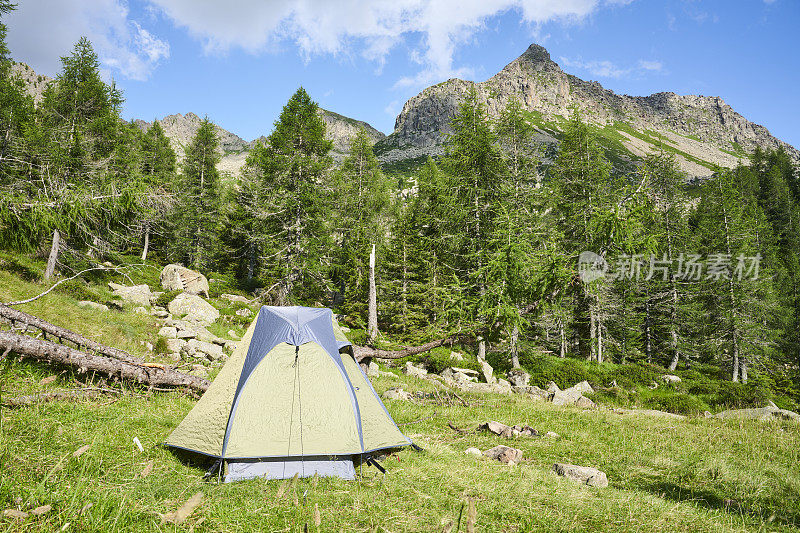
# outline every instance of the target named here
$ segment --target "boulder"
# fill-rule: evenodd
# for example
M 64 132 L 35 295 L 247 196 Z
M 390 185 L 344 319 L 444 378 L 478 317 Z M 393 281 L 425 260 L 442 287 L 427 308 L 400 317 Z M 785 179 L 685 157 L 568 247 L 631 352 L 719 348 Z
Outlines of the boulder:
M 206 296 L 206 299 L 209 295 L 209 286 L 208 281 L 205 276 L 198 272 L 176 264 L 171 264 L 164 267 L 160 275 L 160 280 L 163 288 L 168 291 L 172 291 L 181 290 L 189 294 Z
M 427 370 L 418 366 L 414 365 L 411 361 L 407 361 L 403 369 L 403 373 L 412 376 L 423 378 L 428 374 Z
M 483 451 L 483 455 L 506 464 L 517 464 L 522 460 L 523 454 L 521 450 L 502 445 L 495 446 L 496 447 Z
M 398 400 L 406 400 L 410 399 L 410 394 L 402 389 L 402 387 L 393 387 L 384 392 L 382 396 L 383 399 Z
M 244 303 L 246 304 L 250 302 L 250 300 L 243 296 L 239 295 L 225 294 L 221 294 L 219 298 L 227 300 L 233 303 Z
M 496 379 L 493 375 L 493 367 L 485 361 L 481 361 L 482 374 L 487 384 L 492 384 L 496 383 Z
M 84 300 L 85 301 L 79 301 L 77 305 L 81 307 L 92 309 L 104 312 L 109 310 L 108 306 L 96 302 Z
M 523 370 L 519 369 L 513 369 L 507 373 L 508 380 L 512 386 L 517 387 L 528 387 L 530 380 L 530 375 Z
M 579 399 L 583 397 L 581 393 L 573 389 L 567 389 L 554 392 L 551 399 L 553 405 L 559 406 L 570 405 L 574 405 Z
M 197 337 L 198 336 L 196 331 L 192 329 L 188 329 L 182 328 L 177 331 L 177 338 L 187 339 L 192 339 Z
M 666 375 L 662 375 L 662 380 L 666 383 L 672 384 L 679 383 L 682 381 L 680 377 L 675 375 L 674 375 L 664 374 Z
M 186 343 L 186 348 L 189 353 L 196 356 L 199 353 L 211 360 L 219 360 L 223 355 L 223 351 L 222 346 L 196 339 L 191 339 Z
M 591 393 L 595 392 L 591 385 L 587 381 L 583 381 L 570 388 L 579 392 L 582 394 Z
M 576 406 L 585 409 L 596 409 L 597 405 L 590 399 L 584 396 L 580 396 L 575 403 Z
M 552 381 L 550 381 L 547 386 L 547 389 L 546 389 L 548 393 L 553 394 L 560 391 L 561 389 Z
M 180 316 L 186 315 L 185 319 L 190 321 L 197 322 L 205 325 L 210 324 L 217 320 L 220 315 L 219 311 L 199 296 L 186 293 L 182 293 L 178 295 L 169 303 L 168 308 L 173 315 Z
M 559 475 L 578 483 L 601 488 L 608 486 L 608 480 L 605 473 L 595 468 L 561 463 L 554 463 L 553 468 L 554 472 Z
M 141 306 L 150 306 L 153 295 L 150 290 L 149 286 L 145 284 L 132 286 L 125 286 L 114 283 L 109 283 L 109 286 L 112 290 L 114 295 L 119 296 L 122 300 L 140 305 Z
M 170 326 L 164 326 L 158 331 L 158 335 L 165 338 L 169 339 L 173 339 L 177 338 L 177 328 Z

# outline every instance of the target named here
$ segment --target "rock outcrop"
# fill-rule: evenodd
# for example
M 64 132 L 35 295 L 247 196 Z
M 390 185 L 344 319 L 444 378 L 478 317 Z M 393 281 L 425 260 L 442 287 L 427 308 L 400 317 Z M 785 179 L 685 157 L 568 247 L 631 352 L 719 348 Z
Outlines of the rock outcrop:
M 190 294 L 199 295 L 209 298 L 209 286 L 207 278 L 201 273 L 176 264 L 170 264 L 165 266 L 160 275 L 160 282 L 165 290 L 170 291 L 181 290 Z
M 710 175 L 712 166 L 733 167 L 757 146 L 765 149 L 783 147 L 795 161 L 800 161 L 800 151 L 773 137 L 765 127 L 752 123 L 736 112 L 720 98 L 662 92 L 643 97 L 616 94 L 593 81 L 585 81 L 562 71 L 543 47 L 533 44 L 521 56 L 510 63 L 500 72 L 486 81 L 477 83 L 458 79 L 452 79 L 427 88 L 407 101 L 396 121 L 394 132 L 376 146 L 382 161 L 390 162 L 443 153 L 443 142 L 451 131 L 450 124 L 468 93 L 474 89 L 490 117 L 495 118 L 512 99 L 518 99 L 538 129 L 537 140 L 543 143 L 556 143 L 564 119 L 570 115 L 572 108 L 577 108 L 590 123 L 613 130 L 612 134 L 624 147 L 630 159 L 640 158 L 660 144 L 675 152 L 683 170 L 691 177 Z

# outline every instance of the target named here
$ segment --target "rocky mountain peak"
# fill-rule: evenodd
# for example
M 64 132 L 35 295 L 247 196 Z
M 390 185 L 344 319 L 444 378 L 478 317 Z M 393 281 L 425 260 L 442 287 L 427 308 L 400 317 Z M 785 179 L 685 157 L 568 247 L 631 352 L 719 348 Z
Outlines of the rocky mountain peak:
M 735 111 L 719 97 L 711 97 L 660 92 L 647 96 L 618 95 L 595 81 L 586 81 L 562 71 L 545 48 L 533 43 L 525 52 L 488 80 L 478 83 L 454 79 L 428 87 L 407 101 L 396 121 L 395 131 L 377 147 L 381 160 L 386 163 L 441 154 L 459 105 L 473 87 L 490 118 L 497 118 L 509 101 L 518 100 L 537 130 L 540 142 L 557 144 L 565 120 L 576 108 L 586 121 L 596 126 L 606 145 L 615 152 L 612 158 L 624 165 L 634 164 L 650 152 L 663 149 L 674 153 L 682 169 L 691 177 L 708 176 L 718 167 L 734 167 L 741 162 L 757 147 L 765 149 L 783 147 L 795 161 L 800 161 L 800 151 L 772 136 L 766 128 L 751 122 Z

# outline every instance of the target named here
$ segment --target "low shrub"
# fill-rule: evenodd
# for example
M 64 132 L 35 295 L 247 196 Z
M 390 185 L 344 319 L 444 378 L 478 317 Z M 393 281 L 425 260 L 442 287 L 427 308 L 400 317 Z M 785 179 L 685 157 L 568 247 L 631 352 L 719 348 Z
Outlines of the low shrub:
M 636 363 L 632 364 L 617 365 L 609 372 L 608 381 L 617 381 L 619 386 L 628 388 L 636 386 L 648 386 L 654 381 L 661 382 L 661 376 L 665 373 L 664 370 L 654 365 L 645 363 Z
M 687 394 L 679 393 L 677 394 L 664 394 L 654 395 L 644 399 L 643 405 L 648 408 L 679 414 L 696 414 L 708 410 L 708 405 L 700 399 L 694 396 Z
M 105 303 L 103 299 L 98 293 L 91 289 L 85 281 L 78 279 L 73 279 L 60 284 L 55 287 L 54 291 L 63 294 L 80 301 L 85 300 L 101 303 Z
M 718 406 L 722 406 L 733 409 L 737 409 L 753 407 L 763 407 L 772 396 L 772 392 L 766 384 L 756 379 L 750 379 L 747 384 L 735 382 L 719 382 L 716 392 L 708 396 L 708 402 Z
M 606 365 L 600 365 L 571 358 L 562 359 L 549 356 L 543 356 L 534 358 L 525 358 L 524 368 L 531 376 L 531 384 L 540 387 L 545 388 L 550 381 L 555 382 L 561 389 L 573 386 L 582 381 L 587 381 L 594 385 L 601 385 L 608 382 Z
M 154 349 L 155 353 L 160 354 L 165 354 L 169 352 L 168 344 L 166 338 L 159 336 L 155 344 Z
M 30 265 L 21 262 L 18 258 L 5 255 L 0 258 L 0 268 L 17 276 L 26 281 L 34 282 L 40 280 L 42 276 L 39 270 Z

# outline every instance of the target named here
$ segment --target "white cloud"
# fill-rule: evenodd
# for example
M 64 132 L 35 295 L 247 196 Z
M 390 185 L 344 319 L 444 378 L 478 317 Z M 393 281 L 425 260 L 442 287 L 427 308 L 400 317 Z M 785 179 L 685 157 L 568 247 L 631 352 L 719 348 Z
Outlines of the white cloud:
M 91 40 L 105 71 L 138 80 L 145 80 L 159 62 L 169 57 L 169 44 L 154 36 L 130 18 L 127 4 L 122 0 L 26 0 L 19 3 L 18 8 L 7 16 L 8 40 L 13 57 L 29 64 L 38 72 L 52 76 L 60 71 L 60 57 L 68 55 L 80 37 L 85 36 Z
M 602 5 L 618 5 L 632 0 L 350 0 L 342 1 L 320 0 L 241 0 L 235 3 L 206 0 L 148 0 L 153 8 L 161 12 L 200 41 L 207 53 L 224 52 L 236 47 L 255 54 L 287 42 L 293 43 L 305 59 L 317 54 L 351 54 L 355 50 L 368 60 L 374 61 L 381 67 L 388 53 L 400 43 L 408 43 L 412 60 L 421 64 L 420 72 L 415 76 L 399 80 L 397 86 L 421 85 L 449 77 L 470 74 L 469 68 L 455 66 L 453 58 L 457 48 L 484 27 L 487 18 L 511 10 L 519 11 L 523 21 L 535 28 L 546 22 L 555 20 L 569 22 L 581 20 Z
M 595 76 L 602 78 L 617 78 L 635 76 L 640 75 L 645 72 L 661 72 L 663 69 L 663 65 L 660 61 L 650 60 L 639 60 L 636 66 L 626 68 L 620 67 L 608 60 L 597 60 L 585 61 L 578 59 L 572 60 L 563 56 L 559 59 L 564 66 L 580 70 L 586 71 Z

